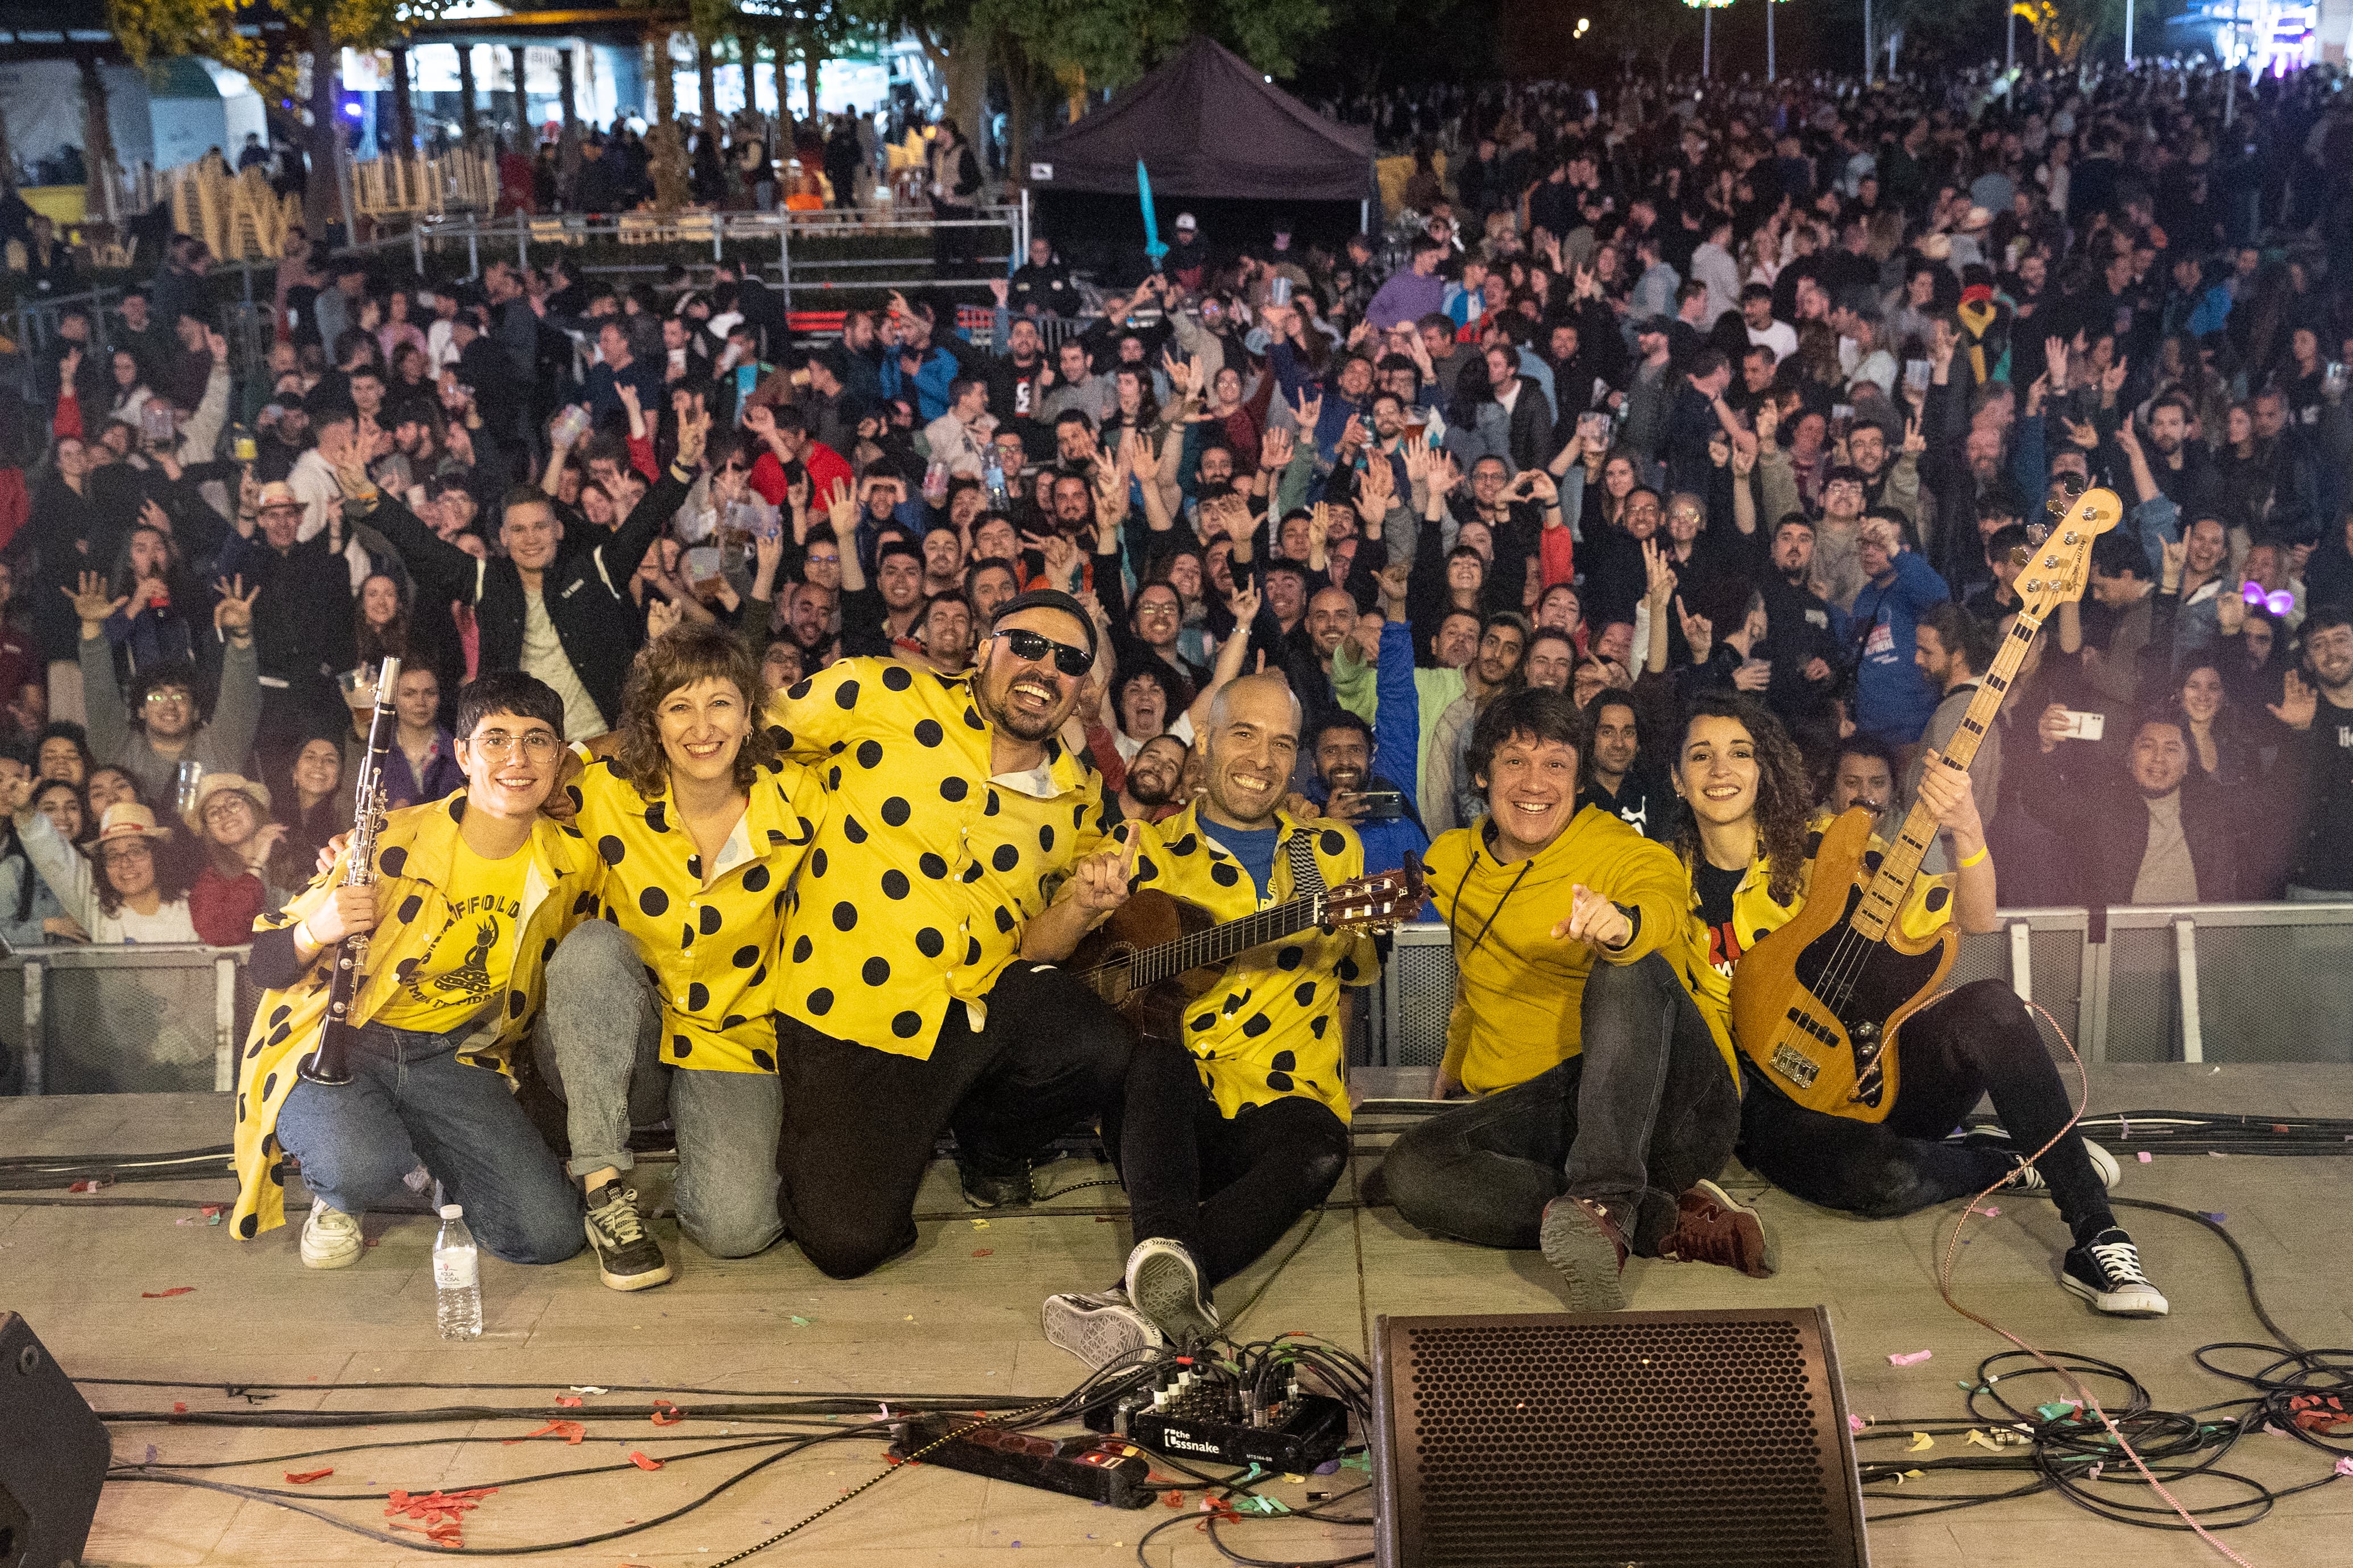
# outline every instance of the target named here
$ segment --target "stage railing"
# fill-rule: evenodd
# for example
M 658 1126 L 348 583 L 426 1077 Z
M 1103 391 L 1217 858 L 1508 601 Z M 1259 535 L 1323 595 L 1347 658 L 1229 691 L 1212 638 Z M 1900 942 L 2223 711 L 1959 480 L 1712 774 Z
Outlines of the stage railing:
M 2091 1062 L 2353 1062 L 2353 901 L 2347 902 L 2024 909 L 2001 911 L 2000 931 L 1964 938 L 1949 984 L 1998 977 L 2046 1012 L 2045 1042 L 2061 1057 L 2054 1024 Z M 0 1027 L 0 1093 L 45 1094 L 229 1088 L 258 994 L 244 971 L 245 948 L 164 945 L 26 947 L 0 961 L 0 1017 L 20 1020 L 14 1041 Z M 1354 1057 L 1361 1065 L 1432 1068 L 1442 1058 L 1456 970 L 1448 930 L 1440 924 L 1399 927 Z
M 2054 1021 L 2088 1061 L 2353 1062 L 2353 903 L 2286 903 L 2028 909 L 2000 910 L 2000 930 L 1965 937 L 1947 984 L 2000 977 L 2052 1016 L 2039 1022 L 2055 1056 L 2065 1052 L 2052 1032 Z M 1446 926 L 1414 923 L 1396 931 L 1390 959 L 1374 995 L 1361 1061 L 1374 1066 L 1433 1067 L 1442 1059 L 1457 970 Z

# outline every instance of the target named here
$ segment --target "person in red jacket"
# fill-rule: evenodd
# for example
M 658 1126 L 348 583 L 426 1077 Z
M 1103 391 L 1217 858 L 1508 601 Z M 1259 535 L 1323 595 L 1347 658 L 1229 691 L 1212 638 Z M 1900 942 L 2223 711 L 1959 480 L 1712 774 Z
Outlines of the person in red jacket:
M 239 945 L 251 940 L 255 919 L 282 900 L 264 881 L 263 869 L 270 852 L 288 829 L 270 820 L 268 786 L 233 773 L 216 773 L 206 775 L 183 819 L 205 850 L 207 864 L 190 887 L 190 917 L 201 940 L 214 946 Z

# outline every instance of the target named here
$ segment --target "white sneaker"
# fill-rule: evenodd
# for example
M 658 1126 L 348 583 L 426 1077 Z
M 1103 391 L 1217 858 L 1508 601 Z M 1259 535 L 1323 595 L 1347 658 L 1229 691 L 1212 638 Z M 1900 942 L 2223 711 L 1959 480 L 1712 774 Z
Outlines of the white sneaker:
M 2009 1184 L 2025 1191 L 2048 1191 L 2047 1181 L 2036 1166 L 2024 1163 L 2023 1154 L 2012 1146 L 2008 1134 L 1999 1127 L 1973 1129 L 1966 1142 L 1973 1143 L 1992 1143 L 2021 1161 Z M 2090 1139 L 2084 1137 L 2082 1142 L 2086 1153 L 2105 1191 L 2114 1192 L 2121 1184 L 2122 1166 L 2112 1153 Z
M 1177 1346 L 1215 1339 L 1219 1331 L 1219 1320 L 1203 1289 L 1197 1265 L 1182 1243 L 1157 1237 L 1139 1241 L 1133 1249 L 1125 1271 L 1126 1294 L 1133 1306 Z
M 1048 1297 L 1040 1313 L 1047 1342 L 1073 1354 L 1096 1371 L 1165 1342 L 1161 1332 L 1132 1306 L 1124 1290 L 1117 1288 L 1098 1294 L 1069 1293 Z
M 359 1260 L 364 1247 L 359 1217 L 339 1212 L 315 1197 L 301 1236 L 300 1251 L 303 1266 L 316 1269 L 345 1268 Z

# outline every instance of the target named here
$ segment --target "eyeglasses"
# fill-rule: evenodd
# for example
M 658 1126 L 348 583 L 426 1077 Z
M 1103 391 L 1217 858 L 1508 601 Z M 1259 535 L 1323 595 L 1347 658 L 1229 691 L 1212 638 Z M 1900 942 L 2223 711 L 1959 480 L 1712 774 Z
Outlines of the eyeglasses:
M 530 731 L 519 736 L 494 730 L 480 733 L 471 740 L 472 748 L 485 756 L 495 759 L 513 756 L 519 746 L 522 753 L 534 762 L 544 762 L 553 758 L 562 746 L 559 738 L 548 731 Z
M 1095 656 L 1086 649 L 1058 642 L 1028 629 L 1010 628 L 990 634 L 992 637 L 1004 640 L 1015 657 L 1026 662 L 1043 662 L 1050 653 L 1055 667 L 1061 674 L 1075 678 L 1085 676 L 1092 668 Z

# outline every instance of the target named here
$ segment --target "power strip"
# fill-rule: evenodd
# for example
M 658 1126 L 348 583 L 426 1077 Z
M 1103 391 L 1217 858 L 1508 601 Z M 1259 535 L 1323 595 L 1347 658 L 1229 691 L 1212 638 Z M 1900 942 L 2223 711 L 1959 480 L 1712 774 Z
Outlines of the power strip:
M 1156 1494 L 1148 1482 L 1150 1461 L 1119 1439 L 1081 1435 L 1058 1438 L 975 1423 L 972 1417 L 924 1415 L 892 1423 L 892 1457 L 956 1469 L 1127 1509 L 1145 1508 Z
M 1123 1401 L 1117 1410 L 1089 1411 L 1086 1422 L 1099 1430 L 1116 1430 L 1145 1448 L 1189 1460 L 1239 1466 L 1255 1464 L 1271 1470 L 1302 1474 L 1339 1457 L 1346 1445 L 1348 1410 L 1340 1400 L 1312 1394 L 1295 1394 L 1250 1419 L 1239 1406 L 1239 1395 L 1229 1387 L 1198 1384 L 1176 1393 L 1161 1409 L 1134 1400 Z

